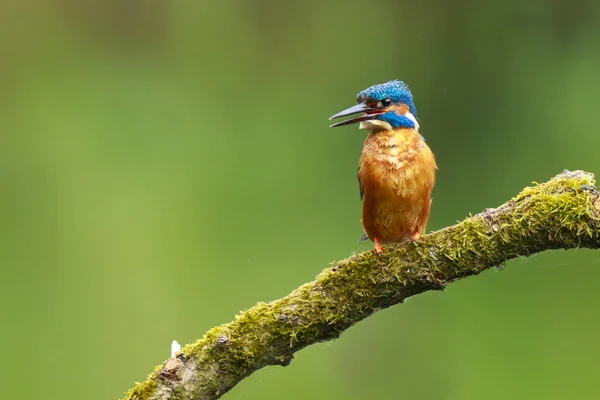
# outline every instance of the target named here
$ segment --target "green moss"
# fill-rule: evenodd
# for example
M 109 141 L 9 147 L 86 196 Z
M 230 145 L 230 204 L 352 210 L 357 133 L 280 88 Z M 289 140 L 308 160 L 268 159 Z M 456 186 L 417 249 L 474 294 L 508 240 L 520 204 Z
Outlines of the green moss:
M 152 395 L 156 389 L 157 385 L 157 377 L 163 365 L 160 365 L 155 367 L 153 371 L 144 382 L 136 382 L 135 387 L 131 389 L 126 393 L 125 398 L 127 400 L 143 400 L 151 398 Z
M 170 397 L 169 395 L 169 400 L 181 400 L 185 399 L 185 393 L 182 387 L 174 387 L 172 391 Z

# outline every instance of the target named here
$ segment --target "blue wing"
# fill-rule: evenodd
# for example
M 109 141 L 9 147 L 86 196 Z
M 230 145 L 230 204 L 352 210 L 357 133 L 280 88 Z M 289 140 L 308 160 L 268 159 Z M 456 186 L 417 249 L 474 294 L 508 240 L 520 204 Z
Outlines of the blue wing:
M 361 202 L 363 200 L 364 192 L 363 186 L 361 180 L 360 181 L 360 176 L 357 171 L 357 178 L 359 185 L 359 189 Z
M 361 201 L 363 200 L 364 194 L 364 189 L 358 173 L 357 172 L 357 177 L 359 185 L 359 189 Z M 358 240 L 361 241 L 368 240 L 368 237 L 366 233 Z

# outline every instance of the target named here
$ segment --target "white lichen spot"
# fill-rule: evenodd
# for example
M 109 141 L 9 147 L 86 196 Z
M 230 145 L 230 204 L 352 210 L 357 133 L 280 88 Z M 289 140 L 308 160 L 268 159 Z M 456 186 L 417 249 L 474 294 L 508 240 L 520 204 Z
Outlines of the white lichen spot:
M 171 346 L 171 358 L 174 357 L 176 353 L 178 353 L 181 349 L 181 345 L 175 340 L 173 340 Z

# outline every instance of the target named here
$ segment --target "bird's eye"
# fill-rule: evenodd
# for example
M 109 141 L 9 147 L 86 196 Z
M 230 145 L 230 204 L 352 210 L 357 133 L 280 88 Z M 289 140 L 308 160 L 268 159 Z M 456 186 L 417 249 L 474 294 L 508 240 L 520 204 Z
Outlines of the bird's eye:
M 391 105 L 392 104 L 392 100 L 390 98 L 386 98 L 381 101 L 381 103 L 383 107 L 387 107 Z

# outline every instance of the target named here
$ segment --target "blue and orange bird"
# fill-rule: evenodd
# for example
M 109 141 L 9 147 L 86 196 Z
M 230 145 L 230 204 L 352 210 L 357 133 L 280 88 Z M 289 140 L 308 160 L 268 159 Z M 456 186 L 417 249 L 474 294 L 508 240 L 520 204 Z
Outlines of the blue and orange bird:
M 416 241 L 425 231 L 429 215 L 431 202 L 430 196 L 435 180 L 436 161 L 432 152 L 420 134 L 412 95 L 407 85 L 401 81 L 396 80 L 372 86 L 360 92 L 357 97 L 358 104 L 334 115 L 329 119 L 362 114 L 330 126 L 335 127 L 357 123 L 369 133 L 364 142 L 358 168 L 358 177 L 362 206 L 362 224 L 366 234 L 363 238 L 373 240 L 375 252 L 380 255 L 383 251 L 382 244 L 397 243 L 411 240 Z

